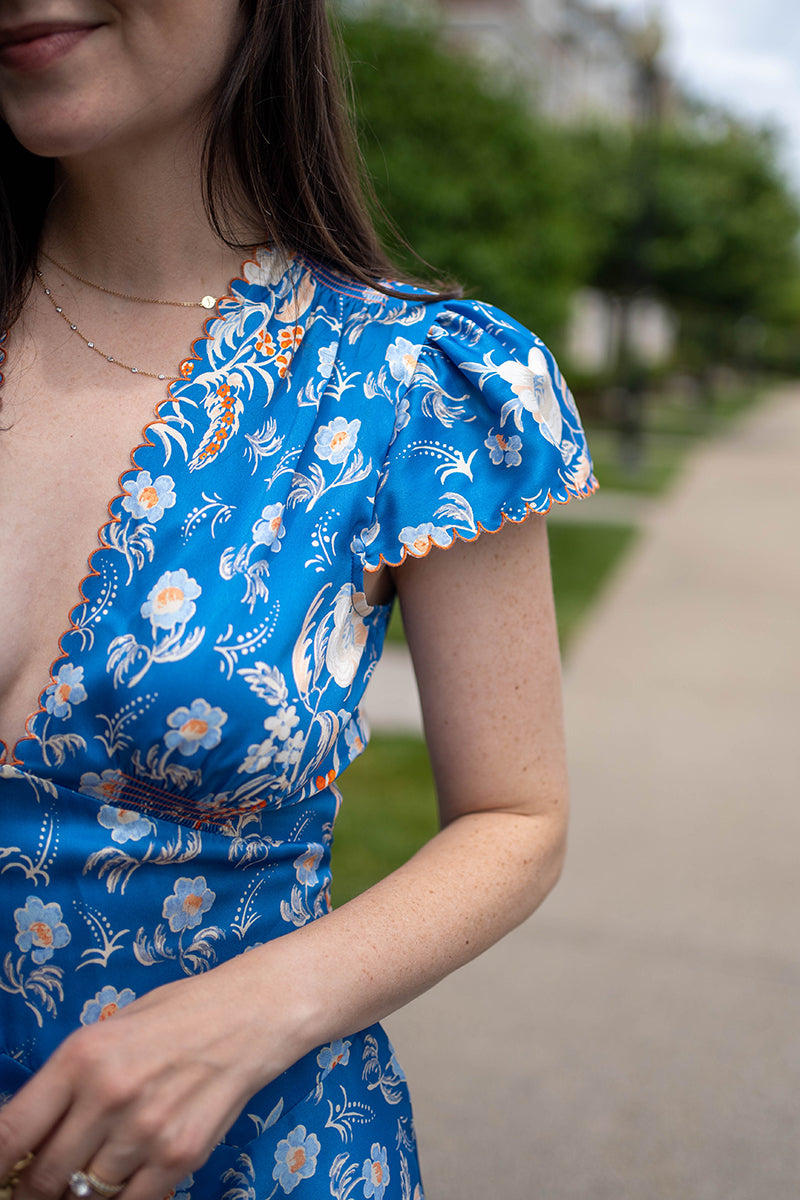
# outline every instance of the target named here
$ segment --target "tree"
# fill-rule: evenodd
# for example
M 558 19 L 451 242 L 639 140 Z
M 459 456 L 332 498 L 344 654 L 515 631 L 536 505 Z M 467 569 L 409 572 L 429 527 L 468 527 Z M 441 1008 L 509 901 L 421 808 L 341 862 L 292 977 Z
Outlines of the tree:
M 360 133 L 368 167 L 380 203 L 403 236 L 424 259 L 488 301 L 505 308 L 549 340 L 557 343 L 566 319 L 570 296 L 586 275 L 590 243 L 583 220 L 571 154 L 563 149 L 559 134 L 531 116 L 522 99 L 489 84 L 474 61 L 442 50 L 434 26 L 415 27 L 372 18 L 347 24 L 344 35 L 352 61 Z M 421 273 L 419 263 L 400 245 L 395 257 L 413 273 Z
M 800 320 L 800 258 L 797 239 L 800 228 L 800 205 L 780 174 L 774 135 L 725 120 L 704 128 L 702 124 L 638 131 L 632 136 L 622 131 L 580 131 L 571 135 L 585 174 L 584 187 L 598 233 L 591 279 L 595 285 L 623 296 L 644 288 L 659 295 L 681 315 L 684 346 L 718 359 L 753 355 L 753 329 L 773 327 Z

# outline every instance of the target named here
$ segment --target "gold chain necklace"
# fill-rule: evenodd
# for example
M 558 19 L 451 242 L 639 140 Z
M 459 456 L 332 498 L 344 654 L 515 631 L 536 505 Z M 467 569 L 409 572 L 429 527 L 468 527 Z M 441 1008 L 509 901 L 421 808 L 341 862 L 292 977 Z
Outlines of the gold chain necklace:
M 185 308 L 200 307 L 209 310 L 214 308 L 218 298 L 210 295 L 203 296 L 200 301 L 177 301 L 147 298 L 117 291 L 89 280 L 69 268 L 42 250 L 40 256 L 46 259 L 67 275 L 92 288 L 112 296 L 142 303 Z
M 36 267 L 36 276 L 45 294 L 53 306 L 56 312 L 67 324 L 71 331 L 75 333 L 84 343 L 88 348 L 102 357 L 109 363 L 122 368 L 132 373 L 159 380 L 164 381 L 168 378 L 175 378 L 175 376 L 170 377 L 167 373 L 148 371 L 124 362 L 100 349 L 93 340 L 89 339 L 78 327 L 64 311 L 62 306 L 56 300 L 46 282 L 40 269 Z

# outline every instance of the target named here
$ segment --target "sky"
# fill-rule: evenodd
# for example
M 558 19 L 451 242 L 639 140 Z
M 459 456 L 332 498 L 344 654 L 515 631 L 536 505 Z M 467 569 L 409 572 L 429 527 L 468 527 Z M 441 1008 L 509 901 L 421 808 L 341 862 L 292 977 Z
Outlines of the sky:
M 655 10 L 665 23 L 668 35 L 666 55 L 676 77 L 694 94 L 718 103 L 740 115 L 775 124 L 786 130 L 784 162 L 796 191 L 800 194 L 800 0 L 614 0 L 613 6 L 623 12 L 641 16 Z

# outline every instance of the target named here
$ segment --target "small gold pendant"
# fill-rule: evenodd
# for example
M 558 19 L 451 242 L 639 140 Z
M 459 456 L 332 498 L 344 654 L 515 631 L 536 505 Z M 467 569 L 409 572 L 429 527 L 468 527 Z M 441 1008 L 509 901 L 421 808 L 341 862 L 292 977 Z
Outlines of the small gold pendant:
M 210 295 L 205 295 L 202 299 L 200 303 L 206 309 L 210 309 L 214 308 L 217 302 L 216 298 Z

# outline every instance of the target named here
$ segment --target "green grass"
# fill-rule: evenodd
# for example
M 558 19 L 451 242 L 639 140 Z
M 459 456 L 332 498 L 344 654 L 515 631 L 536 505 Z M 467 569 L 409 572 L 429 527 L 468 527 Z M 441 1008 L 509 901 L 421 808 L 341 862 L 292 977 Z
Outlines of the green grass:
M 602 588 L 635 539 L 637 531 L 635 526 L 624 524 L 565 522 L 549 524 L 548 533 L 559 638 L 562 654 L 567 654 L 571 641 Z
M 410 736 L 375 734 L 366 753 L 348 768 L 340 779 L 344 800 L 336 823 L 333 853 L 333 903 L 339 906 L 405 862 L 437 829 L 436 799 L 427 751 L 423 740 Z
M 415 737 L 380 734 L 374 735 L 364 756 L 351 765 L 340 779 L 344 800 L 336 826 L 333 853 L 334 886 L 333 899 L 335 906 L 343 903 L 398 867 L 435 833 L 437 826 L 435 794 L 427 751 L 422 740 Z M 594 600 L 634 538 L 636 528 L 625 525 L 562 523 L 548 527 L 561 650 L 565 649 Z M 393 618 L 395 635 L 402 639 L 402 625 L 398 616 Z
M 667 433 L 663 434 L 647 433 L 643 441 L 641 462 L 634 468 L 621 462 L 619 433 L 609 428 L 595 427 L 586 430 L 595 472 L 604 489 L 632 492 L 648 495 L 658 495 L 664 493 L 676 478 L 692 442 L 683 435 Z

